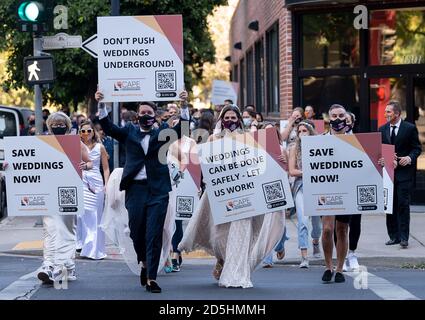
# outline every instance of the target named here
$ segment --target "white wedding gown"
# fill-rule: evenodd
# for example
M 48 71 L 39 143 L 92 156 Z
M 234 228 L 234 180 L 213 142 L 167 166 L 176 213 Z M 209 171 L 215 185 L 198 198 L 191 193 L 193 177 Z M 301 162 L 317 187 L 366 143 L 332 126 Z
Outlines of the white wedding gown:
M 119 247 L 121 253 L 130 270 L 134 273 L 140 275 L 140 266 L 137 262 L 137 256 L 134 248 L 132 239 L 130 237 L 130 231 L 128 225 L 128 213 L 125 207 L 125 192 L 119 190 L 120 181 L 122 176 L 123 168 L 115 168 L 111 174 L 106 189 L 106 196 L 104 214 L 101 226 L 110 240 Z M 171 240 L 175 230 L 173 209 L 169 204 L 163 230 L 162 247 L 161 255 L 158 272 L 161 272 L 169 255 L 171 247 Z
M 207 194 L 205 192 L 201 198 L 198 211 L 190 221 L 178 249 L 189 252 L 196 250 L 203 250 L 214 256 L 219 260 L 225 260 L 219 281 L 219 286 L 248 288 L 253 286 L 251 279 L 251 274 L 264 258 L 274 247 L 280 239 L 284 231 L 285 219 L 284 213 L 278 212 L 257 216 L 214 226 Z

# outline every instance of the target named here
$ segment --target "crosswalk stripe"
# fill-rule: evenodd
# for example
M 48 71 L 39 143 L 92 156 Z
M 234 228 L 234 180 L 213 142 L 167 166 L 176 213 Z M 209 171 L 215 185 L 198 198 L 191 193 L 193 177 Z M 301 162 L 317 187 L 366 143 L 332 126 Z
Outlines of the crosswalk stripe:
M 356 289 L 368 289 L 372 291 L 377 295 L 384 300 L 420 300 L 420 299 L 408 291 L 397 285 L 383 278 L 377 276 L 369 272 L 365 271 L 358 272 L 348 272 L 344 273 L 354 279 L 354 285 Z
M 0 291 L 0 300 L 30 300 L 31 296 L 40 288 L 40 282 L 36 276 L 38 271 L 34 271 L 25 275 L 21 277 L 16 281 L 12 283 L 7 287 Z

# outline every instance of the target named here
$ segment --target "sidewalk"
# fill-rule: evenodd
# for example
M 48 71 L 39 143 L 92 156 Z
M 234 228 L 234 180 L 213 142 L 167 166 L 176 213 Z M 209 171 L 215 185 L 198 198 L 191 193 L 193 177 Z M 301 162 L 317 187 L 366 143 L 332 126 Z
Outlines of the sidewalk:
M 386 246 L 385 243 L 388 239 L 385 222 L 385 217 L 376 215 L 362 215 L 362 227 L 360 240 L 358 245 L 357 254 L 359 258 L 408 258 L 421 259 L 425 260 L 425 213 L 418 213 L 418 206 L 411 209 L 416 212 L 411 213 L 410 236 L 409 245 L 408 249 L 401 249 L 399 245 L 391 246 Z M 41 256 L 43 243 L 42 240 L 43 227 L 34 227 L 37 218 L 33 217 L 9 217 L 0 222 L 0 252 L 27 255 L 34 255 Z M 286 243 L 286 254 L 283 263 L 298 263 L 300 258 L 300 253 L 298 249 L 296 217 L 292 217 L 292 219 L 287 219 L 287 233 L 290 239 Z M 108 259 L 121 259 L 117 249 L 113 244 L 107 242 L 107 247 Z M 203 252 L 195 252 L 188 255 L 183 255 L 185 259 L 198 258 L 211 258 Z

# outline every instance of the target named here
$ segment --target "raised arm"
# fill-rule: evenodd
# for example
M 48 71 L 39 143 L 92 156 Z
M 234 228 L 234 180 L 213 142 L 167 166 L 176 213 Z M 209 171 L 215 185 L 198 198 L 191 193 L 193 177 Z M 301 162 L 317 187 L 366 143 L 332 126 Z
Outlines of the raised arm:
M 128 134 L 129 127 L 128 126 L 121 128 L 113 124 L 111 120 L 109 119 L 108 114 L 106 107 L 106 104 L 102 102 L 103 95 L 100 91 L 96 91 L 95 98 L 98 102 L 98 110 L 100 123 L 106 135 L 110 136 L 115 139 L 121 143 L 124 143 L 127 138 Z

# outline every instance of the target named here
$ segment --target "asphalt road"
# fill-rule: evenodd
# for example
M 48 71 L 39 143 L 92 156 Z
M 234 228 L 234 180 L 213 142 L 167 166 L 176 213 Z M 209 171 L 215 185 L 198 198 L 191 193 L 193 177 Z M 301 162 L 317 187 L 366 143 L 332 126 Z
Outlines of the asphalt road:
M 101 261 L 77 260 L 78 280 L 69 284 L 68 289 L 59 290 L 52 287 L 41 286 L 32 274 L 39 266 L 42 258 L 7 255 L 0 255 L 0 299 L 61 300 L 204 300 L 383 300 L 408 300 L 425 299 L 425 270 L 400 268 L 400 264 L 380 263 L 379 259 L 366 261 L 369 266 L 361 276 L 363 280 L 363 290 L 359 274 L 347 274 L 345 283 L 339 284 L 335 283 L 323 284 L 321 278 L 324 269 L 320 262 L 313 265 L 307 270 L 298 268 L 298 264 L 275 264 L 272 269 L 258 269 L 252 276 L 254 288 L 244 289 L 234 288 L 228 289 L 218 287 L 211 274 L 214 261 L 207 259 L 191 259 L 184 262 L 181 272 L 161 275 L 157 279 L 163 290 L 162 294 L 152 294 L 145 291 L 139 284 L 138 276 L 132 274 L 123 262 L 107 260 Z

